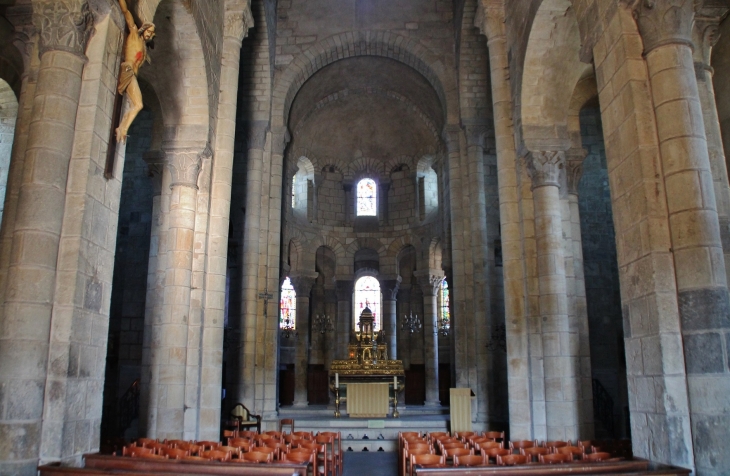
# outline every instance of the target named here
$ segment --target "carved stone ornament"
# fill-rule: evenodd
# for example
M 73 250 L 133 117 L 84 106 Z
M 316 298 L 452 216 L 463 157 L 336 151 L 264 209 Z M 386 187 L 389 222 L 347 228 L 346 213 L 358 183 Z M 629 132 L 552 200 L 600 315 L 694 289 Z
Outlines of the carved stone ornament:
M 437 296 L 442 280 L 443 281 L 444 276 L 442 275 L 431 274 L 429 273 L 420 274 L 416 274 L 417 281 L 421 289 L 422 293 L 426 296 Z
M 566 154 L 566 170 L 568 193 L 570 194 L 577 195 L 579 183 L 583 172 L 583 163 L 588 154 L 587 150 L 583 149 L 571 149 Z
M 525 158 L 528 174 L 532 180 L 533 188 L 551 185 L 559 187 L 560 183 L 560 173 L 565 168 L 565 151 L 530 151 Z
M 695 10 L 695 0 L 621 0 L 623 4 L 631 8 L 644 44 L 644 55 L 659 47 L 672 44 L 681 44 L 693 48 L 692 37 L 692 28 Z
M 89 39 L 94 29 L 94 18 L 87 1 L 69 0 L 50 0 L 46 1 L 33 1 L 33 23 L 39 33 L 39 51 L 40 57 L 47 51 L 65 51 L 83 57 Z
M 198 149 L 191 149 L 169 150 L 165 151 L 167 159 L 166 163 L 171 174 L 171 188 L 178 186 L 185 186 L 197 189 L 197 184 L 203 158 L 207 155 L 208 148 L 202 152 Z
M 719 30 L 720 18 L 714 18 L 696 17 L 693 32 L 693 40 L 695 48 L 694 55 L 694 59 L 697 67 L 708 71 L 712 71 L 711 65 L 711 53 L 712 49 L 717 43 L 719 39 Z
M 250 9 L 250 5 L 247 4 L 245 9 L 242 11 L 230 12 L 226 13 L 224 29 L 224 37 L 233 38 L 240 42 L 248 35 L 248 31 L 254 26 L 254 19 Z

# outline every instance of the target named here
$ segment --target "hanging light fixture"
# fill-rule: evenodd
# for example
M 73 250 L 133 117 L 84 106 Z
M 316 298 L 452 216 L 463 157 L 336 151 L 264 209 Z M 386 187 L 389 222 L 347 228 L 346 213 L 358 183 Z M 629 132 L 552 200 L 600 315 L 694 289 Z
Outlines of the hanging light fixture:
M 318 333 L 323 334 L 334 331 L 334 327 L 330 317 L 326 315 L 316 315 L 314 321 L 314 328 L 320 332 Z
M 437 328 L 436 333 L 440 334 L 445 337 L 449 335 L 450 329 L 450 319 L 446 318 L 447 317 L 443 317 L 439 319 L 437 319 Z
M 407 331 L 411 334 L 422 329 L 422 324 L 420 320 L 417 315 L 413 316 L 412 312 L 408 315 L 403 314 L 403 321 L 401 327 L 402 330 Z

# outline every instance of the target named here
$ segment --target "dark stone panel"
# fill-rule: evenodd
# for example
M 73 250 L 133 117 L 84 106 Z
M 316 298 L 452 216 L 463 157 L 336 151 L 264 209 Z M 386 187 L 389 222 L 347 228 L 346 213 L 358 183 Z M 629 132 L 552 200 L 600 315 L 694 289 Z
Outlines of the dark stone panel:
M 684 335 L 685 358 L 688 373 L 720 373 L 724 371 L 725 365 L 722 347 L 721 335 L 714 333 Z
M 23 476 L 35 476 L 38 474 L 37 467 L 37 463 L 34 459 L 33 461 L 20 463 L 4 462 L 0 462 L 0 474 L 4 475 Z
M 17 460 L 30 460 L 38 457 L 41 429 L 40 421 L 37 422 L 24 424 L 17 423 L 5 424 L 0 424 L 0 461 Z M 3 473 L 0 467 L 0 474 L 17 474 L 15 473 Z
M 623 322 L 624 337 L 628 339 L 628 338 L 632 338 L 631 337 L 630 314 L 629 305 L 622 306 Z
M 695 459 L 698 474 L 726 474 L 730 465 L 730 452 L 725 447 L 730 438 L 730 415 L 702 415 L 694 414 L 692 418 Z
M 720 288 L 706 288 L 679 292 L 679 310 L 681 318 L 683 330 L 688 331 L 719 329 L 730 329 L 730 301 L 727 288 L 724 287 Z

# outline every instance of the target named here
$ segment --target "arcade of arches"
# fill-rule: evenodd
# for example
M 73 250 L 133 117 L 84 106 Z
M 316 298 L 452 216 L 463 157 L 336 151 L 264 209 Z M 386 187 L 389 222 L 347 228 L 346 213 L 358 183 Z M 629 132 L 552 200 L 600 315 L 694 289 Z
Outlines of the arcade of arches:
M 221 417 L 240 401 L 272 427 L 281 408 L 330 403 L 318 384 L 333 359 L 343 358 L 361 303 L 373 304 L 391 356 L 403 361 L 407 374 L 406 405 L 446 406 L 449 387 L 470 387 L 476 394 L 472 417 L 475 428 L 505 429 L 515 439 L 631 438 L 635 455 L 692 468 L 702 475 L 728 474 L 730 432 L 730 190 L 725 153 L 730 147 L 730 7 L 724 0 L 127 0 L 138 22 L 154 21 L 158 35 L 138 78 L 145 106 L 119 146 L 111 134 L 125 20 L 116 0 L 2 0 L 0 8 L 0 194 L 4 197 L 0 243 L 0 474 L 34 474 L 38 461 L 75 465 L 105 439 L 121 435 L 218 440 Z M 130 393 L 139 392 L 139 415 L 121 409 Z M 411 332 L 401 324 L 410 315 L 419 316 L 423 326 Z

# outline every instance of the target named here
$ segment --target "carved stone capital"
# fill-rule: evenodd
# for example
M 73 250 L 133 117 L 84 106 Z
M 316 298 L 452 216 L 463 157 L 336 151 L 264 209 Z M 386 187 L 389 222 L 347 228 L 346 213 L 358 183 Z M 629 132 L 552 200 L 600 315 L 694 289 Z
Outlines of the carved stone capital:
M 248 150 L 263 150 L 265 147 L 267 133 L 269 129 L 268 121 L 255 121 L 248 123 L 248 131 L 247 140 Z
M 290 276 L 291 281 L 297 295 L 297 298 L 308 298 L 310 293 L 319 274 L 320 273 L 314 273 L 314 274 Z
M 248 34 L 248 32 L 254 25 L 254 19 L 250 8 L 250 4 L 248 1 L 243 11 L 235 11 L 227 12 L 225 16 L 224 33 L 224 38 L 231 38 L 241 43 Z
M 291 137 L 286 127 L 282 127 L 272 130 L 272 140 L 271 144 L 272 148 L 272 154 L 279 155 L 283 155 L 286 148 L 291 139 Z
M 525 158 L 528 173 L 532 181 L 532 189 L 544 186 L 560 186 L 560 173 L 565 168 L 565 151 L 530 151 Z
M 505 38 L 505 25 L 504 0 L 479 0 L 474 22 L 474 26 L 478 28 L 482 34 L 486 35 L 489 42 L 497 38 Z
M 402 279 L 399 275 L 396 279 L 382 279 L 380 282 L 384 300 L 390 300 L 392 301 L 396 300 Z
M 430 271 L 424 271 L 420 272 L 414 272 L 418 283 L 424 296 L 436 296 L 442 281 L 444 277 L 443 274 L 437 273 Z
M 487 131 L 487 126 L 468 126 L 465 128 L 467 145 L 469 147 L 475 146 L 480 147 L 484 147 L 484 137 Z
M 578 195 L 578 187 L 583 171 L 583 163 L 588 154 L 586 149 L 571 149 L 566 155 L 566 171 L 568 194 Z
M 39 34 L 39 53 L 41 57 L 47 51 L 64 51 L 83 57 L 89 39 L 94 29 L 94 18 L 89 6 L 88 2 L 79 0 L 42 0 L 33 2 L 33 23 Z
M 166 158 L 166 164 L 171 174 L 171 188 L 178 186 L 183 186 L 198 189 L 197 185 L 203 159 L 211 155 L 210 149 L 207 146 L 202 152 L 198 149 L 175 149 L 165 150 Z
M 693 57 L 695 64 L 698 69 L 711 70 L 711 53 L 712 49 L 717 43 L 719 39 L 719 29 L 720 19 L 703 17 L 696 17 L 693 29 L 693 42 L 695 46 Z
M 657 48 L 665 45 L 680 44 L 692 47 L 692 25 L 694 20 L 695 6 L 695 0 L 621 0 L 622 3 L 631 9 L 643 41 L 645 55 Z

